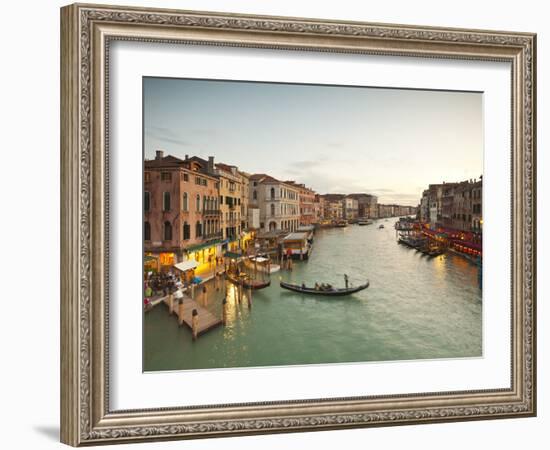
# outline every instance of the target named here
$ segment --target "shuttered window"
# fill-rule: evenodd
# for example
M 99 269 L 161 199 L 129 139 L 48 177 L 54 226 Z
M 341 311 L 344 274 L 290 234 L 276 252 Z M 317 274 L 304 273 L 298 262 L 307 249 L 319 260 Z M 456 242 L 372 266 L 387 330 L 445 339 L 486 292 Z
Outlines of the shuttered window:
M 163 195 L 163 211 L 170 211 L 171 207 L 171 196 L 169 192 L 164 192 Z
M 144 211 L 150 211 L 150 192 L 146 191 L 144 193 Z
M 146 241 L 150 241 L 151 239 L 151 230 L 150 223 L 146 221 L 144 224 L 144 240 Z
M 171 241 L 172 239 L 172 226 L 170 222 L 166 221 L 164 224 L 164 236 L 163 236 L 165 241 Z

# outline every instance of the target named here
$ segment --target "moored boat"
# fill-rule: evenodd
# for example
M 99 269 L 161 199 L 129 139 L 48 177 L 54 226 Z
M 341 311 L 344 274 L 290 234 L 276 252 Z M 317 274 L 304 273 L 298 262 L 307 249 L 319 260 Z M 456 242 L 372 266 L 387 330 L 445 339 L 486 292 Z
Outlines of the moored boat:
M 305 260 L 309 258 L 310 253 L 312 249 L 312 245 L 309 240 L 308 233 L 302 232 L 293 232 L 288 235 L 281 240 L 283 254 L 292 258 L 293 259 Z
M 434 257 L 439 256 L 445 253 L 445 249 L 441 247 L 437 246 L 429 245 L 428 245 L 420 247 L 416 249 L 425 255 L 426 255 L 430 257 Z
M 266 254 L 251 256 L 244 260 L 244 264 L 247 269 L 258 272 L 270 274 L 280 271 L 280 265 L 271 262 L 270 257 Z
M 373 223 L 372 220 L 366 219 L 362 219 L 358 220 L 357 224 L 361 226 L 370 225 Z
M 360 291 L 365 289 L 369 287 L 369 281 L 361 285 L 355 287 L 341 288 L 328 287 L 326 288 L 314 288 L 308 287 L 304 285 L 301 286 L 288 283 L 281 281 L 280 286 L 285 289 L 300 293 L 307 294 L 319 295 L 328 296 L 340 296 L 349 295 Z
M 256 280 L 242 277 L 242 278 L 230 273 L 226 273 L 227 280 L 237 286 L 242 284 L 243 288 L 256 290 L 265 288 L 270 286 L 271 280 Z
M 416 249 L 418 249 L 426 245 L 427 239 L 423 237 L 408 236 L 400 235 L 398 242 L 409 247 Z

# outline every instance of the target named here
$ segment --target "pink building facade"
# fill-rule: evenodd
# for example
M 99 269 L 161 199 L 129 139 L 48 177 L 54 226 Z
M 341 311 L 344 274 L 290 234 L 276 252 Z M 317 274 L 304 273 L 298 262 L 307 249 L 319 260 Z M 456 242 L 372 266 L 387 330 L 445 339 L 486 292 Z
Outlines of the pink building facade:
M 185 161 L 172 156 L 164 156 L 162 151 L 157 151 L 156 158 L 152 160 L 146 160 L 144 164 L 144 251 L 160 258 L 161 265 L 168 266 L 185 259 L 186 253 L 195 246 L 221 238 L 221 226 L 217 178 L 206 173 L 206 168 L 196 161 Z

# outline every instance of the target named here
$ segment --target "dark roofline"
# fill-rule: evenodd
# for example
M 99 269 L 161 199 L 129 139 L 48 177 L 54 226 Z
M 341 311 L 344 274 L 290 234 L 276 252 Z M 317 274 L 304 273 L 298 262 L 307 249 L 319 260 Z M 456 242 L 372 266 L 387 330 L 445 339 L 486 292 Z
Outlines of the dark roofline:
M 150 160 L 144 160 L 144 167 L 149 169 L 158 168 L 174 168 L 181 167 L 186 168 L 186 162 L 181 159 L 171 155 L 168 155 L 160 159 L 155 158 Z

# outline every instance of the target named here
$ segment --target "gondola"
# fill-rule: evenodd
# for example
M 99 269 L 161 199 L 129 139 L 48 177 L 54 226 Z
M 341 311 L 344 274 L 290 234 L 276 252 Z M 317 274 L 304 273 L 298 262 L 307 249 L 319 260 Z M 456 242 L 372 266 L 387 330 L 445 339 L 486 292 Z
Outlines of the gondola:
M 285 289 L 305 294 L 310 294 L 328 296 L 342 296 L 352 294 L 368 288 L 370 283 L 368 281 L 364 284 L 354 287 L 344 288 L 320 289 L 305 287 L 300 286 L 287 283 L 281 281 L 280 286 Z
M 244 279 L 241 281 L 236 277 L 231 274 L 226 273 L 226 277 L 228 281 L 237 286 L 242 284 L 245 289 L 251 289 L 256 290 L 265 288 L 270 286 L 271 281 L 269 280 L 265 281 L 261 280 Z

